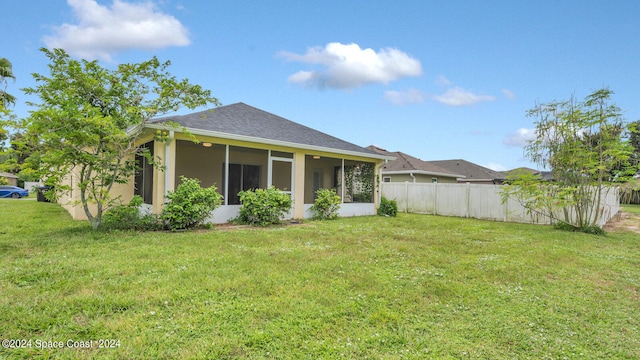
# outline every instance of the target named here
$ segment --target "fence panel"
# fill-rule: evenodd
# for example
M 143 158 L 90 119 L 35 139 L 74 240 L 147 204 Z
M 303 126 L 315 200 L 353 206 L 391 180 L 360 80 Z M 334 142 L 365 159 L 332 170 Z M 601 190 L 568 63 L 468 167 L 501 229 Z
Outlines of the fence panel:
M 545 216 L 534 213 L 530 214 L 518 201 L 510 199 L 504 204 L 500 194 L 502 185 L 458 184 L 413 183 L 382 183 L 381 188 L 382 195 L 389 199 L 397 200 L 399 211 L 415 213 L 435 214 L 446 216 L 473 217 L 473 218 L 512 222 L 544 224 L 551 224 L 552 220 Z M 603 190 L 601 206 L 597 211 L 599 216 L 598 225 L 602 226 L 620 210 L 618 189 L 609 188 Z
M 506 211 L 506 207 L 502 204 L 502 200 L 499 191 L 500 191 L 500 187 L 496 185 L 491 185 L 469 184 L 469 217 L 492 220 L 505 221 Z

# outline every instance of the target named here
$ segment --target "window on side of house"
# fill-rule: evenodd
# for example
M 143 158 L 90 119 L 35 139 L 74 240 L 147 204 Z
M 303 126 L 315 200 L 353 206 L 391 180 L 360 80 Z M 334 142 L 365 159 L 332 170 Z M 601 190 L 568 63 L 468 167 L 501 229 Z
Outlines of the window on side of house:
M 152 159 L 154 155 L 153 151 L 154 143 L 151 141 L 140 146 L 140 151 L 136 154 L 135 159 L 138 169 L 135 174 L 134 179 L 134 195 L 138 195 L 141 196 L 145 204 L 152 204 L 153 200 L 153 166 L 146 156 L 145 157 L 144 152 L 148 152 L 148 157 Z
M 391 181 L 391 178 L 389 177 L 383 177 L 383 182 L 388 183 L 392 182 Z

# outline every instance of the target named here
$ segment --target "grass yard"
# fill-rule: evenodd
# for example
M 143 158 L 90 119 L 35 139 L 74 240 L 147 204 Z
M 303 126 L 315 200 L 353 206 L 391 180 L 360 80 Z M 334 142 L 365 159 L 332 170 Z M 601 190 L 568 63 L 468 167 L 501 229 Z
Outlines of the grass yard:
M 421 215 L 401 214 L 398 218 L 362 217 L 284 227 L 173 233 L 93 233 L 87 223 L 73 221 L 58 205 L 26 200 L 0 200 L 0 339 L 26 340 L 10 343 L 22 348 L 0 348 L 0 358 L 132 358 L 323 359 L 342 358 L 427 359 L 431 358 L 640 359 L 640 235 L 630 232 L 616 232 L 601 236 L 563 232 L 548 227 Z

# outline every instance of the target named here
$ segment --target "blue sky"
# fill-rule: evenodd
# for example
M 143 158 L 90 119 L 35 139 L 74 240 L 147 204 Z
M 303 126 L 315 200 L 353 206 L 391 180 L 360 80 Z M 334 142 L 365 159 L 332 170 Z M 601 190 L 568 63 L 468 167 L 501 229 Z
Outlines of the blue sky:
M 579 99 L 604 86 L 614 91 L 612 101 L 622 108 L 627 121 L 640 120 L 640 1 L 409 1 L 305 1 L 67 0 L 2 1 L 0 56 L 11 60 L 16 81 L 8 83 L 7 91 L 19 98 L 13 111 L 20 117 L 28 117 L 27 97 L 18 89 L 34 85 L 31 73 L 47 74 L 47 63 L 40 47 L 62 47 L 75 57 L 97 59 L 105 66 L 144 61 L 153 56 L 173 62 L 169 71 L 211 90 L 223 104 L 243 102 L 365 147 L 373 144 L 391 151 L 401 151 L 425 160 L 464 159 L 498 170 L 534 165 L 524 158 L 522 144 L 532 133 L 533 121 L 524 114 L 538 102 L 567 99 L 573 95 Z

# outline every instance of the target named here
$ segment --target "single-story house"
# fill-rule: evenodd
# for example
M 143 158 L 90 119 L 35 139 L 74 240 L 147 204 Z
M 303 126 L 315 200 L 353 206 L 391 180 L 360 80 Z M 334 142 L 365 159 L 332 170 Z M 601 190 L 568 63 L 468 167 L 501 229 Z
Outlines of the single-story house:
M 334 188 L 342 200 L 340 216 L 375 215 L 379 200 L 377 178 L 384 162 L 393 158 L 372 151 L 243 103 L 237 103 L 217 108 L 184 115 L 170 116 L 151 120 L 145 125 L 139 138 L 138 145 L 149 149 L 155 159 L 159 158 L 164 170 L 151 166 L 142 155 L 137 159 L 141 169 L 128 184 L 117 184 L 112 191 L 113 195 L 121 195 L 124 202 L 136 195 L 141 195 L 148 210 L 159 214 L 165 202 L 165 195 L 181 183 L 181 176 L 199 179 L 203 187 L 214 185 L 223 197 L 223 205 L 213 212 L 211 222 L 224 223 L 238 216 L 241 205 L 238 192 L 249 189 L 274 187 L 290 195 L 294 202 L 289 218 L 307 218 L 312 216 L 310 208 L 313 204 L 316 190 L 323 188 Z M 84 218 L 84 213 L 80 206 L 67 206 L 74 218 Z M 166 131 L 166 138 L 161 141 L 156 140 L 158 131 Z M 74 199 L 62 199 L 66 203 Z
M 373 145 L 371 145 L 366 148 L 372 150 L 381 155 L 396 158 L 385 163 L 382 168 L 382 182 L 403 182 L 426 183 L 456 183 L 458 178 L 463 178 L 466 176 L 451 171 L 401 152 L 391 152 Z
M 492 184 L 500 185 L 505 181 L 506 176 L 503 172 L 495 171 L 468 161 L 461 159 L 456 159 L 450 160 L 427 161 L 428 164 L 434 165 L 454 173 L 463 175 L 464 176 L 456 179 L 458 183 Z
M 0 178 L 5 179 L 8 183 L 8 184 L 13 186 L 17 186 L 18 182 L 18 176 L 15 175 L 7 172 L 0 172 Z

